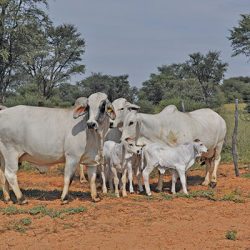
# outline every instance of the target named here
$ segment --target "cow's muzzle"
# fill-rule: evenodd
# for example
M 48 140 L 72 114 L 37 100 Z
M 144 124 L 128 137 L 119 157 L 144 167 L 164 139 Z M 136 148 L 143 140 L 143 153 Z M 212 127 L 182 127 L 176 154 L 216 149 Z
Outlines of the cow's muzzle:
M 95 122 L 87 122 L 87 125 L 89 129 L 97 129 L 97 123 Z

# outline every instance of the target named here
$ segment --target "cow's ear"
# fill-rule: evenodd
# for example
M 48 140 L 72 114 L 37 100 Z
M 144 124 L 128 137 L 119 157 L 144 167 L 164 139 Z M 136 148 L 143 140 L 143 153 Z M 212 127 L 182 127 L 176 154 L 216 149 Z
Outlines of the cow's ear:
M 199 139 L 195 139 L 194 142 L 200 142 L 200 140 Z
M 112 120 L 115 120 L 116 116 L 113 105 L 108 101 L 107 100 L 106 107 L 106 112 L 108 115 Z
M 88 99 L 85 97 L 82 97 L 78 98 L 75 102 L 73 113 L 73 118 L 75 119 L 79 117 L 80 116 L 84 115 L 88 110 Z
M 138 111 L 140 108 L 141 107 L 135 104 L 132 104 L 128 102 L 126 105 L 126 108 L 130 111 L 134 111 L 132 110 Z

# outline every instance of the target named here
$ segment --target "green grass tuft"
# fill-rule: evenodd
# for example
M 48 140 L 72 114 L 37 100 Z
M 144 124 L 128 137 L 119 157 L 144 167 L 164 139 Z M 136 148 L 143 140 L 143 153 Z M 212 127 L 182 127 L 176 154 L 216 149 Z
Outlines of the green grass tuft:
M 223 201 L 232 201 L 236 203 L 244 203 L 245 201 L 241 196 L 241 191 L 237 189 L 236 189 L 230 193 L 227 194 L 223 196 L 220 200 Z
M 246 174 L 242 174 L 241 177 L 242 177 L 250 179 L 250 173 L 244 173 Z
M 235 241 L 237 236 L 237 231 L 233 230 L 228 230 L 230 231 L 227 231 L 225 236 L 226 238 L 226 239 Z

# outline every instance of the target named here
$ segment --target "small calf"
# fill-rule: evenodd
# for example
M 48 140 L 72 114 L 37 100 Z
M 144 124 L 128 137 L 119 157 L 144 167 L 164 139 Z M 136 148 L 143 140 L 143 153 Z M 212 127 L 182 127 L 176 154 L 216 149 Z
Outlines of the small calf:
M 184 194 L 188 194 L 186 183 L 186 177 L 185 173 L 194 163 L 196 158 L 201 156 L 201 154 L 207 152 L 207 147 L 199 140 L 197 139 L 192 142 L 179 145 L 180 146 L 172 147 L 168 146 L 157 143 L 152 143 L 145 146 L 142 151 L 142 169 L 145 160 L 146 162 L 146 166 L 143 171 L 143 176 L 146 192 L 150 197 L 151 193 L 149 182 L 149 176 L 153 169 L 157 167 L 161 174 L 165 173 L 166 169 L 172 169 L 172 187 L 171 189 L 172 193 L 175 193 L 175 185 L 179 174 Z
M 103 148 L 104 162 L 104 168 L 109 170 L 109 180 L 111 190 L 113 185 L 113 180 L 114 178 L 115 189 L 115 193 L 118 198 L 119 194 L 118 186 L 119 182 L 118 173 L 122 173 L 122 195 L 123 197 L 127 196 L 126 189 L 126 175 L 129 170 L 129 180 L 131 176 L 132 177 L 131 173 L 132 169 L 132 164 L 136 162 L 136 158 L 141 154 L 141 147 L 134 145 L 136 144 L 130 143 L 124 142 L 120 143 L 116 143 L 112 141 L 106 141 Z M 103 186 L 103 192 L 105 193 L 107 192 L 105 176 L 105 170 L 102 170 Z M 130 191 L 134 191 L 131 188 Z M 129 145 L 124 144 L 126 143 Z

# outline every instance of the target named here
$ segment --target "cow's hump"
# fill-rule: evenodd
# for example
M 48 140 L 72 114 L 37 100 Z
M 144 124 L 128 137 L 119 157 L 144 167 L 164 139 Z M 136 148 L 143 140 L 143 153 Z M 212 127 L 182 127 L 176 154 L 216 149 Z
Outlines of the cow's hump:
M 162 112 L 163 112 L 166 113 L 164 112 L 171 113 L 172 113 L 179 110 L 177 108 L 175 105 L 169 105 L 163 109 Z

